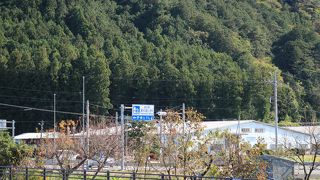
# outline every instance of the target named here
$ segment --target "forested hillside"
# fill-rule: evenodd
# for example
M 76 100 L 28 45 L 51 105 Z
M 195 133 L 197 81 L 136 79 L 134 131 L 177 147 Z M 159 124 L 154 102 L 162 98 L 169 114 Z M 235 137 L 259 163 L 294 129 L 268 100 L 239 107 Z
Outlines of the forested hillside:
M 320 117 L 320 6 L 318 0 L 267 0 L 244 0 L 240 1 L 228 0 L 93 0 L 1 0 L 0 8 L 0 102 L 10 104 L 49 109 L 53 109 L 53 93 L 57 94 L 57 110 L 82 113 L 82 76 L 85 76 L 86 98 L 92 103 L 90 107 L 92 114 L 113 114 L 120 104 L 144 103 L 155 104 L 157 109 L 178 106 L 184 101 L 188 107 L 193 107 L 203 113 L 210 119 L 237 118 L 240 113 L 241 119 L 255 119 L 267 122 L 273 119 L 272 104 L 269 99 L 273 94 L 272 84 L 274 71 L 278 72 L 279 120 L 289 120 L 295 122 L 313 120 Z M 20 131 L 34 130 L 38 120 L 44 120 L 50 125 L 53 120 L 52 113 L 39 112 L 2 106 L 0 106 L 0 118 L 13 119 L 30 123 L 18 124 Z M 58 119 L 76 117 L 58 114 Z

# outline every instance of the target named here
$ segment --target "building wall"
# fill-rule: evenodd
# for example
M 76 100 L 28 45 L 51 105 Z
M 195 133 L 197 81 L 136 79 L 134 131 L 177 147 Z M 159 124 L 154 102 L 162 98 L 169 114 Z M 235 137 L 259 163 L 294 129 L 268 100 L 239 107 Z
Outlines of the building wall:
M 294 172 L 295 163 L 292 161 L 288 160 L 273 156 L 265 155 L 263 155 L 262 157 L 263 161 L 264 159 L 268 164 L 267 170 L 268 178 L 269 179 L 281 180 L 294 179 Z
M 241 123 L 240 126 L 240 130 L 238 130 L 238 125 L 232 125 L 228 127 L 223 128 L 219 128 L 219 130 L 228 130 L 232 133 L 236 134 L 240 131 L 243 140 L 248 142 L 252 145 L 256 144 L 257 140 L 260 138 L 264 140 L 264 141 L 267 145 L 267 149 L 274 149 L 275 147 L 275 129 L 273 126 L 264 124 L 262 123 L 254 122 L 251 122 L 247 123 Z M 287 147 L 297 148 L 301 145 L 308 147 L 309 147 L 310 138 L 311 137 L 306 134 L 300 133 L 280 128 L 278 130 L 278 146 L 280 147 L 284 145 Z

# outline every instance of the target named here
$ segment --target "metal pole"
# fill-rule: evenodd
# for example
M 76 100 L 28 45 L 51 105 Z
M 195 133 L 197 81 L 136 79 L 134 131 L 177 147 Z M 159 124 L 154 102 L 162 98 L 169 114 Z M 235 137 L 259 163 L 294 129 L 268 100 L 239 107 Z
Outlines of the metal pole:
M 13 166 L 11 165 L 9 169 L 9 180 L 13 180 Z
M 84 168 L 83 175 L 83 180 L 86 180 L 87 178 L 87 172 Z
M 128 154 L 128 117 L 125 117 L 124 122 L 124 128 L 125 136 L 124 134 L 125 140 L 125 145 L 124 143 L 125 151 L 125 156 L 129 155 Z
M 29 178 L 28 166 L 27 168 L 26 166 L 25 173 L 25 180 L 28 180 Z
M 183 110 L 182 114 L 183 126 L 183 137 L 185 134 L 185 127 L 186 129 L 185 125 L 186 127 L 185 122 L 185 103 L 183 103 L 182 106 L 182 110 Z
M 88 157 L 90 153 L 89 150 L 90 150 L 89 147 L 89 129 L 90 131 L 89 126 L 89 114 L 90 116 L 89 112 L 90 114 L 89 109 L 89 102 L 87 99 L 87 104 L 86 108 L 87 112 L 86 119 L 87 120 L 86 123 L 86 130 L 87 128 L 86 132 L 87 146 L 86 144 L 87 157 Z M 89 162 L 87 158 L 86 164 L 87 164 L 86 168 L 88 169 Z
M 275 119 L 275 147 L 277 151 L 278 148 L 278 109 L 277 94 L 277 74 L 275 71 L 274 76 L 274 103 Z
M 82 106 L 83 104 L 82 109 L 82 123 L 83 129 L 82 129 L 84 133 L 85 129 L 85 78 L 83 75 L 82 79 L 83 77 L 83 83 L 82 81 L 83 86 L 82 89 L 83 87 L 82 94 L 82 102 L 83 100 Z
M 136 180 L 136 174 L 133 170 L 132 175 L 132 180 Z
M 118 138 L 118 122 L 119 116 L 117 111 L 116 113 L 116 121 L 115 119 L 116 123 L 115 121 L 116 125 L 116 134 Z
M 158 115 L 160 116 L 160 123 L 159 121 L 160 129 L 160 161 L 162 158 L 163 151 L 162 153 L 163 150 L 162 137 L 162 114 Z M 160 109 L 160 112 L 162 112 L 162 109 Z
M 110 171 L 108 169 L 106 175 L 107 173 L 107 180 L 110 180 Z
M 42 142 L 43 134 L 44 126 L 43 128 L 44 124 L 44 121 L 42 120 L 40 124 L 41 128 L 41 137 L 40 138 Z
M 14 139 L 15 133 L 15 120 L 12 120 L 12 136 Z
M 82 76 L 82 137 L 81 139 L 84 150 L 86 147 L 86 143 L 85 136 L 84 132 L 85 134 L 85 76 Z M 83 164 L 83 168 L 85 171 L 85 164 Z
M 54 133 L 53 137 L 54 145 L 54 149 L 56 146 L 56 138 L 55 140 L 56 136 L 56 94 L 54 94 Z
M 66 175 L 66 170 L 64 168 L 62 171 L 63 180 L 67 180 Z
M 43 168 L 43 180 L 46 180 L 46 168 Z
M 119 127 L 118 126 L 118 121 L 119 115 L 118 117 L 118 112 L 116 112 L 115 123 L 116 127 Z M 115 129 L 117 130 L 118 128 Z
M 121 104 L 121 157 L 122 155 L 121 160 L 121 170 L 124 170 L 124 151 L 125 153 L 124 146 L 124 142 L 125 144 L 124 139 L 124 104 Z
M 186 127 L 185 120 L 185 103 L 183 103 L 182 108 L 183 112 L 182 112 L 183 128 L 183 140 L 182 138 L 183 142 L 183 159 L 187 158 L 186 157 L 186 147 L 185 143 L 186 145 L 185 139 L 186 141 L 185 132 Z M 183 165 L 184 169 L 185 167 L 185 162 Z M 182 173 L 185 175 L 185 172 Z

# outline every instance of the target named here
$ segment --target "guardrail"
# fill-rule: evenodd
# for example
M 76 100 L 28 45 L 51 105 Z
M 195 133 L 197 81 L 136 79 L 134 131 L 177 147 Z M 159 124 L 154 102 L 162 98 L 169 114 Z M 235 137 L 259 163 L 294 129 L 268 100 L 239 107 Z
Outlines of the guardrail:
M 4 166 L 0 166 L 0 180 L 32 180 L 37 179 L 50 180 L 72 180 L 88 180 L 93 179 L 94 175 L 95 175 L 96 171 L 90 170 L 89 171 L 85 170 L 76 170 L 69 174 L 66 169 L 56 169 L 36 168 L 22 167 Z M 194 175 L 194 176 L 174 175 L 162 174 L 142 173 L 119 171 L 120 172 L 114 171 L 104 171 L 106 170 L 100 172 L 96 174 L 96 179 L 115 180 L 165 180 L 169 179 L 180 180 L 224 180 L 241 180 L 237 178 L 227 178 L 207 177 L 203 177 Z M 241 179 L 244 180 L 251 180 L 249 179 Z

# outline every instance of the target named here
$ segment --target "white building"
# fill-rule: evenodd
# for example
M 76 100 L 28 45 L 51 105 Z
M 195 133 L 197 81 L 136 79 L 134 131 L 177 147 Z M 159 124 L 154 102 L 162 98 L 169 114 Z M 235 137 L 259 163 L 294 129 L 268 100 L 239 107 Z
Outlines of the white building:
M 43 139 L 50 139 L 59 138 L 61 134 L 58 132 L 56 132 L 55 136 L 53 132 L 45 132 L 41 133 L 23 133 L 14 137 L 15 142 L 19 143 L 22 142 L 29 144 L 39 144 L 42 138 Z M 113 127 L 101 129 L 90 129 L 89 134 L 89 136 L 96 135 L 116 135 L 120 136 L 121 134 L 121 127 L 119 126 L 115 127 Z M 70 134 L 70 137 L 73 138 L 82 138 L 87 136 L 86 132 L 79 132 L 81 133 Z
M 15 142 L 19 143 L 22 142 L 29 144 L 36 144 L 40 143 L 41 139 L 51 139 L 59 137 L 60 133 L 58 133 L 56 132 L 55 136 L 53 132 L 45 132 L 41 133 L 25 133 L 18 135 L 14 137 Z
M 307 134 L 319 136 L 320 134 L 320 126 L 289 126 L 284 128 L 288 129 L 304 133 L 308 133 Z
M 242 120 L 240 121 L 206 121 L 202 123 L 205 128 L 205 132 L 212 131 L 221 130 L 219 131 L 227 130 L 234 134 L 240 134 L 243 140 L 248 142 L 252 145 L 256 144 L 258 138 L 262 138 L 267 145 L 267 149 L 275 149 L 275 126 L 273 125 L 253 120 Z M 308 133 L 300 132 L 295 130 L 278 127 L 278 147 L 282 147 L 284 145 L 287 147 L 298 148 L 302 145 L 303 146 L 309 148 L 310 136 Z

